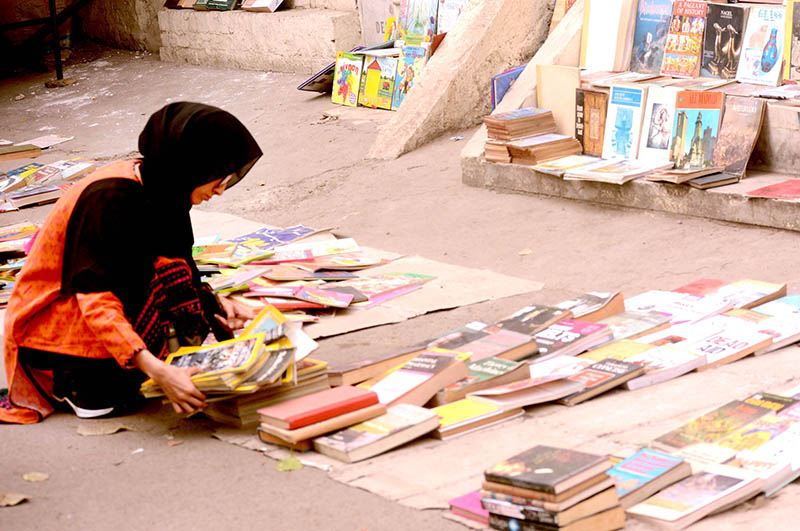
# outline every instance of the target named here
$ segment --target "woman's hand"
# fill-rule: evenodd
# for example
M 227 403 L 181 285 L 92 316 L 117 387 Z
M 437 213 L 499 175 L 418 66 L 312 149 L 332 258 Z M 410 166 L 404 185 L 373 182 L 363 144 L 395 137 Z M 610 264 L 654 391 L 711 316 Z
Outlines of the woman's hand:
M 176 413 L 191 413 L 205 406 L 205 395 L 199 391 L 190 377 L 202 370 L 198 367 L 188 368 L 175 367 L 165 363 L 154 356 L 148 350 L 141 350 L 136 356 L 136 365 L 159 385 L 171 402 Z
M 215 315 L 215 317 L 222 325 L 227 327 L 232 330 L 243 328 L 247 322 L 252 319 L 257 315 L 256 311 L 244 305 L 238 303 L 226 297 L 219 297 L 219 303 L 226 315 Z

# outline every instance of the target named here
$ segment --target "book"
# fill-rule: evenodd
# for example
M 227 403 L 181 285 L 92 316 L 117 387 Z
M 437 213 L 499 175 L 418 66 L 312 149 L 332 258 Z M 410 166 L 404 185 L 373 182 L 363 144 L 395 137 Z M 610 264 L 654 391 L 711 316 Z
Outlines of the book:
M 608 92 L 583 88 L 576 89 L 575 106 L 575 137 L 581 144 L 585 155 L 600 157 L 602 153 L 608 107 Z
M 512 141 L 555 132 L 556 128 L 555 118 L 550 110 L 536 107 L 525 107 L 511 111 L 488 115 L 482 119 L 486 126 L 488 137 L 497 140 Z
M 663 488 L 692 474 L 690 463 L 682 458 L 652 449 L 642 448 L 629 457 L 611 467 L 606 473 L 616 481 L 616 491 L 619 498 L 619 503 L 626 509 L 648 498 Z
M 428 409 L 408 404 L 399 404 L 389 408 L 385 414 L 313 440 L 314 449 L 318 452 L 347 463 L 357 462 L 380 454 L 413 440 L 437 428 L 439 423 L 436 413 Z
M 480 523 L 484 525 L 488 525 L 489 517 L 488 511 L 482 507 L 481 502 L 480 490 L 476 490 L 464 495 L 451 499 L 448 503 L 451 513 Z
M 681 91 L 677 93 L 675 118 L 673 125 L 672 139 L 670 145 L 670 160 L 674 162 L 677 169 L 684 169 L 704 168 L 712 165 L 714 147 L 716 143 L 723 106 L 724 94 L 717 92 Z
M 632 52 L 629 66 L 629 70 L 636 72 L 658 74 L 660 71 L 672 14 L 672 0 L 639 0 L 638 5 Z
M 493 75 L 491 81 L 491 99 L 492 111 L 494 111 L 496 107 L 502 100 L 505 95 L 519 76 L 523 72 L 527 65 L 525 64 Z M 445 3 L 453 3 L 446 0 L 445 0 Z
M 664 56 L 660 72 L 663 75 L 686 78 L 696 77 L 700 68 L 707 7 L 707 2 L 701 1 L 675 0 L 666 41 Z
M 297 90 L 325 93 L 332 91 L 333 84 L 336 68 L 336 59 L 297 86 Z M 361 50 L 365 51 L 393 47 L 394 39 L 387 42 L 383 42 L 370 46 L 355 46 L 349 50 L 350 53 Z M 283 0 L 263 0 L 266 2 L 278 2 Z M 358 5 L 363 6 L 363 3 Z
M 587 361 L 567 356 L 560 356 L 555 358 L 531 365 L 531 378 L 507 384 L 484 389 L 469 393 L 466 397 L 472 400 L 506 409 L 518 408 L 556 400 L 583 390 L 584 384 L 578 381 L 567 379 L 592 363 Z M 564 364 L 562 360 L 567 360 L 568 364 Z
M 44 204 L 54 202 L 61 196 L 71 183 L 66 183 L 59 185 L 48 185 L 30 186 L 11 192 L 5 194 L 5 200 L 9 202 L 13 207 L 17 209 L 29 206 Z
M 530 373 L 528 364 L 492 357 L 467 362 L 468 376 L 439 390 L 427 405 L 431 408 L 459 400 L 466 397 L 467 393 L 528 378 Z
M 691 324 L 727 311 L 733 308 L 732 302 L 724 297 L 716 295 L 696 295 L 674 291 L 650 290 L 625 300 L 626 311 L 655 311 L 669 316 L 671 325 L 674 326 L 687 323 Z
M 621 385 L 643 374 L 645 370 L 643 365 L 627 361 L 622 361 L 608 358 L 591 365 L 585 369 L 567 379 L 580 382 L 585 386 L 583 390 L 559 399 L 559 403 L 569 406 L 575 405 Z
M 402 403 L 407 403 L 422 406 L 435 395 L 438 390 L 448 385 L 468 376 L 468 371 L 458 352 L 434 348 L 424 351 L 386 375 L 371 386 L 371 390 L 378 394 L 380 403 L 390 406 Z
M 278 9 L 282 4 L 283 0 L 245 0 L 242 4 L 241 9 L 248 11 L 259 12 L 268 12 L 272 13 L 278 10 Z
M 419 46 L 403 46 L 398 60 L 391 110 L 399 108 L 407 93 L 412 88 L 424 66 L 426 61 L 426 53 L 425 49 Z
M 549 306 L 532 304 L 524 307 L 505 318 L 495 323 L 495 327 L 514 331 L 532 336 L 544 329 L 555 323 L 572 317 L 572 311 Z
M 422 42 L 429 42 L 433 40 L 433 36 L 437 33 L 436 27 L 437 11 L 439 0 L 406 0 L 400 4 L 400 21 L 401 37 L 407 41 Z
M 564 310 L 570 310 L 574 318 L 586 321 L 595 322 L 606 317 L 625 311 L 623 294 L 619 292 L 588 292 L 557 304 L 555 307 Z
M 537 107 L 551 110 L 556 126 L 555 132 L 571 137 L 575 136 L 575 91 L 581 86 L 580 72 L 579 68 L 572 66 L 545 64 L 536 64 L 536 73 L 537 83 L 536 87 Z
M 780 85 L 782 80 L 783 66 L 783 53 L 785 24 L 783 6 L 777 7 L 760 6 L 750 10 L 746 28 L 743 39 L 738 68 L 735 78 L 738 82 L 775 86 Z
M 707 359 L 705 355 L 700 353 L 682 349 L 674 344 L 664 344 L 628 358 L 625 361 L 642 366 L 644 374 L 625 382 L 626 389 L 633 390 L 670 380 L 699 368 L 707 364 Z
M 678 88 L 668 86 L 664 87 L 650 87 L 648 90 L 638 154 L 639 158 L 664 162 L 669 161 L 670 145 L 674 121 Z
M 787 284 L 783 283 L 775 283 L 760 281 L 749 279 L 743 279 L 719 287 L 714 293 L 719 296 L 730 299 L 734 308 L 739 308 L 750 309 L 786 295 Z
M 345 52 L 337 52 L 335 70 L 333 81 L 333 90 L 331 98 L 332 103 L 350 106 L 356 106 L 358 102 L 358 97 L 363 65 L 363 56 Z
M 449 32 L 468 5 L 467 0 L 438 0 L 438 8 L 436 14 L 436 33 L 440 34 Z
M 613 341 L 578 356 L 581 359 L 590 361 L 590 363 L 599 362 L 609 358 L 617 360 L 624 361 L 631 357 L 635 356 L 652 349 L 653 345 L 638 341 L 626 339 L 622 339 Z
M 293 451 L 304 452 L 312 450 L 313 448 L 312 440 L 308 439 L 292 443 L 279 438 L 265 431 L 259 427 L 257 427 L 257 433 L 259 437 L 263 442 L 288 448 Z
M 268 424 L 290 430 L 295 429 L 378 403 L 378 396 L 372 391 L 350 386 L 340 386 L 264 408 L 258 411 L 262 424 Z
M 772 316 L 790 317 L 800 314 L 800 295 L 787 295 L 768 302 L 752 307 L 753 310 L 762 314 Z
M 633 43 L 634 20 L 638 3 L 634 0 L 593 0 L 589 2 L 584 2 L 584 18 L 581 36 L 581 43 L 579 63 L 580 67 L 592 71 L 608 71 L 617 72 L 626 70 L 630 62 L 631 50 Z
M 481 428 L 488 427 L 507 420 L 518 417 L 524 414 L 524 409 L 511 407 L 506 408 L 496 405 L 483 402 L 468 397 L 447 404 L 435 407 L 431 410 L 440 418 L 438 427 L 431 432 L 431 436 L 443 440 L 474 431 Z
M 377 358 L 367 358 L 353 362 L 333 367 L 328 372 L 328 378 L 332 386 L 346 385 L 350 385 L 362 382 L 381 375 L 390 369 L 396 366 L 401 365 L 414 357 L 419 353 L 421 349 L 416 347 L 398 350 Z
M 702 190 L 738 183 L 739 178 L 734 176 L 720 173 L 715 173 L 715 174 L 697 177 L 686 182 L 691 187 Z
M 602 157 L 608 159 L 619 157 L 629 159 L 637 159 L 645 103 L 648 87 L 629 85 L 613 85 L 611 89 L 606 120 L 607 132 L 604 136 Z
M 742 469 L 719 465 L 711 466 L 684 479 L 668 487 L 657 494 L 640 503 L 629 508 L 626 512 L 632 516 L 654 524 L 666 525 L 676 529 L 686 527 L 718 509 L 750 498 L 761 489 L 761 482 L 756 474 Z
M 760 197 L 774 199 L 785 199 L 789 200 L 793 199 L 800 198 L 800 179 L 788 179 L 783 181 L 748 191 L 746 195 L 753 197 Z
M 724 174 L 740 179 L 744 178 L 747 165 L 760 133 L 767 105 L 763 99 L 728 95 L 725 100 L 725 110 L 712 158 L 712 165 L 722 167 Z
M 520 139 L 509 142 L 505 145 L 514 164 L 536 165 L 551 160 L 561 158 L 566 156 L 580 153 L 582 149 L 578 141 L 574 137 L 555 133 L 548 133 Z
M 358 3 L 358 8 L 361 24 L 361 31 L 362 39 L 365 45 L 374 45 L 384 43 L 387 30 L 387 20 L 395 15 L 395 10 L 392 3 L 381 0 L 365 0 Z
M 593 454 L 565 448 L 538 445 L 521 453 L 493 465 L 483 473 L 486 481 L 558 495 L 598 475 L 604 476 L 606 471 L 612 466 L 607 456 Z
M 492 162 L 507 163 L 511 163 L 511 156 L 506 146 L 507 141 L 488 139 L 487 140 L 484 147 L 486 160 Z
M 561 528 L 579 520 L 619 505 L 616 489 L 608 488 L 581 501 L 568 508 L 561 511 L 552 511 L 538 505 L 522 503 L 523 499 L 498 499 L 498 497 L 488 497 L 480 498 L 480 504 L 491 513 L 543 524 L 549 524 Z
M 539 347 L 531 335 L 492 325 L 487 325 L 479 330 L 473 330 L 468 333 L 461 333 L 453 337 L 449 333 L 433 340 L 427 344 L 427 348 L 437 347 L 461 352 L 470 355 L 470 361 L 477 361 L 492 357 L 501 359 L 514 361 L 527 358 L 537 353 Z
M 599 161 L 599 157 L 584 155 L 570 155 L 565 157 L 538 164 L 532 167 L 537 171 L 558 177 L 562 177 L 566 171 L 574 168 L 578 168 L 582 166 L 595 163 Z
M 561 511 L 574 505 L 594 495 L 614 487 L 614 480 L 604 473 L 600 473 L 576 485 L 560 494 L 553 494 L 538 490 L 530 489 L 486 480 L 482 482 L 481 496 L 485 498 L 504 499 L 516 503 L 538 505 L 553 511 Z M 609 468 L 612 462 L 609 458 Z
M 539 361 L 558 355 L 564 355 L 575 356 L 599 344 L 604 343 L 613 338 L 613 331 L 606 325 L 580 320 L 566 319 L 555 323 L 535 334 L 534 338 L 539 350 L 535 359 Z
M 359 104 L 363 106 L 391 110 L 398 59 L 394 57 L 382 57 L 364 54 L 364 70 L 362 75 L 359 96 Z
M 626 311 L 601 320 L 597 322 L 606 324 L 612 328 L 615 340 L 624 339 L 635 339 L 640 336 L 657 331 L 670 326 L 670 317 L 655 311 L 642 312 Z
M 35 158 L 42 154 L 42 149 L 39 147 L 32 144 L 20 144 L 22 145 L 0 146 L 0 161 L 17 159 L 22 158 Z
M 794 0 L 787 0 L 785 4 L 785 18 L 784 39 L 783 62 L 783 79 L 786 80 L 796 81 L 800 80 L 800 4 Z
M 616 158 L 615 158 L 613 159 L 604 159 L 595 163 L 568 170 L 564 174 L 564 179 L 571 180 L 581 180 L 603 182 L 620 185 L 632 180 L 652 174 L 671 167 L 674 163 L 668 162 Z
M 701 68 L 700 75 L 704 77 L 713 77 L 731 80 L 736 77 L 749 10 L 749 6 L 723 5 L 709 2 L 707 10 L 706 27 L 703 45 Z
M 376 404 L 353 411 L 293 430 L 289 430 L 276 427 L 269 424 L 261 424 L 260 428 L 261 430 L 290 443 L 297 443 L 345 428 L 367 420 L 381 416 L 387 412 L 386 406 L 382 404 Z
M 625 512 L 619 505 L 591 515 L 567 525 L 555 527 L 536 523 L 528 520 L 514 518 L 490 512 L 489 526 L 493 529 L 516 531 L 527 531 L 556 529 L 564 531 L 610 531 L 620 529 L 625 526 Z
M 207 8 L 210 10 L 220 10 L 224 11 L 233 10 L 236 6 L 239 0 L 207 0 Z

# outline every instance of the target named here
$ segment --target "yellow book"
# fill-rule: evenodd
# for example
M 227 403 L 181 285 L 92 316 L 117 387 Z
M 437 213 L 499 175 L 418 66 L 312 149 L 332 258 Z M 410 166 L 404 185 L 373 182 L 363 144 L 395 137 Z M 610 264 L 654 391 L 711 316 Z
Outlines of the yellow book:
M 431 409 L 440 416 L 440 428 L 447 428 L 468 421 L 484 417 L 500 410 L 500 407 L 491 404 L 474 401 L 467 398 Z
M 642 343 L 632 340 L 626 340 L 622 339 L 608 344 L 580 355 L 578 357 L 591 360 L 597 362 L 607 358 L 611 358 L 622 361 L 628 358 L 642 353 L 653 348 L 653 345 Z

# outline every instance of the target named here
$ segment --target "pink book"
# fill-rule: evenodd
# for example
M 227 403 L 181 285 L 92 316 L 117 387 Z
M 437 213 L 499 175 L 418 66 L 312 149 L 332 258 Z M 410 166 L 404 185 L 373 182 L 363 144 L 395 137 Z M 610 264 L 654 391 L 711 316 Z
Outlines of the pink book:
M 480 491 L 476 490 L 467 494 L 454 498 L 449 501 L 450 511 L 455 514 L 487 525 L 489 520 L 489 512 L 482 507 L 481 502 Z

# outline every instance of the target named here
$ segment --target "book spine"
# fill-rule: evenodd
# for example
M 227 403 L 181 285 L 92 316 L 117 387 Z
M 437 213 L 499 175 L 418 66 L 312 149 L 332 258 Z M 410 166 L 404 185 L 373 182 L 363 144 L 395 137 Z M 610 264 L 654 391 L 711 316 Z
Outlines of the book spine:
M 584 130 L 585 114 L 584 101 L 585 103 L 584 92 L 582 89 L 576 89 L 575 108 L 575 138 L 581 143 L 582 152 L 585 152 L 584 143 Z
M 537 507 L 531 506 L 524 506 L 512 503 L 506 503 L 490 498 L 483 498 L 481 501 L 482 507 L 491 513 L 506 516 L 512 518 L 518 518 L 541 523 L 558 525 L 557 513 L 553 513 Z

